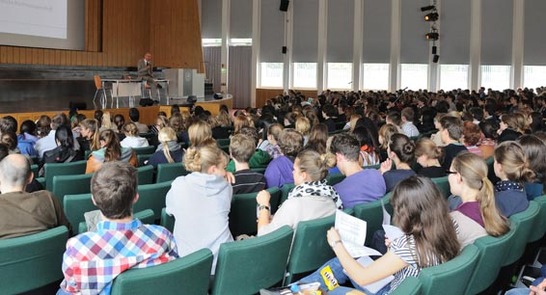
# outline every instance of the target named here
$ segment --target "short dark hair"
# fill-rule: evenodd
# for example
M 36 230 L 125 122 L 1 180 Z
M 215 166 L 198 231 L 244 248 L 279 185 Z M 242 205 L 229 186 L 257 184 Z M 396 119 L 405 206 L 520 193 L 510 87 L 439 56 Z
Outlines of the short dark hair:
M 4 116 L 4 117 L 0 119 L 0 133 L 7 132 L 12 132 L 16 133 L 17 129 L 17 121 L 14 117 L 7 115 L 9 116 Z
M 459 140 L 462 136 L 463 130 L 463 124 L 461 119 L 457 117 L 446 115 L 448 116 L 443 116 L 440 120 L 440 125 L 441 125 L 443 129 L 447 129 L 450 138 L 455 140 Z
M 344 156 L 347 160 L 352 161 L 358 161 L 360 155 L 359 150 L 360 152 L 360 146 L 358 141 L 354 135 L 347 133 L 340 133 L 335 135 L 334 135 L 330 145 L 330 152 L 333 154 L 339 153 Z
M 140 114 L 138 109 L 136 108 L 130 108 L 129 113 L 129 118 L 134 122 L 138 122 L 140 117 Z
M 137 169 L 132 166 L 129 163 L 118 161 L 104 163 L 101 167 L 93 176 L 91 180 L 91 193 L 97 206 L 105 217 L 111 219 L 119 219 L 128 217 L 132 215 L 132 211 L 133 201 L 137 193 L 138 180 L 137 173 Z

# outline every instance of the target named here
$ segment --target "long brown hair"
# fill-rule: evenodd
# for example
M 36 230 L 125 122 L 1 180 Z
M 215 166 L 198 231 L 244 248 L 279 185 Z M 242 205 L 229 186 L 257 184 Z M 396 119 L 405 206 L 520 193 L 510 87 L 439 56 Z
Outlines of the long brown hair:
M 488 173 L 488 168 L 483 158 L 473 153 L 461 153 L 452 161 L 452 169 L 460 174 L 463 180 L 467 186 L 473 189 L 479 190 L 476 200 L 480 203 L 480 210 L 484 223 L 485 229 L 489 235 L 496 236 L 500 236 L 504 234 L 510 229 L 507 221 L 499 212 L 496 206 L 494 195 L 493 185 L 487 177 Z
M 106 129 L 101 131 L 99 137 L 99 141 L 104 141 L 105 145 L 104 162 L 107 162 L 119 160 L 121 157 L 121 148 L 119 140 L 115 132 L 111 129 Z
M 453 222 L 449 216 L 449 211 L 447 202 L 430 178 L 418 176 L 411 176 L 398 184 L 395 188 L 392 195 L 391 202 L 394 210 L 393 223 L 399 227 L 405 234 L 413 236 L 416 246 L 418 265 L 423 268 L 448 261 L 454 257 L 459 253 L 460 248 Z

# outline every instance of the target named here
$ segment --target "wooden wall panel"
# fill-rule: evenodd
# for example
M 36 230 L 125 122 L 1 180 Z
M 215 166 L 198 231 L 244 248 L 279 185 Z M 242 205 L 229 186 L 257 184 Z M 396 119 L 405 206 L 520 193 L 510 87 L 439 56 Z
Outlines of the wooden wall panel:
M 85 50 L 81 51 L 20 47 L 6 46 L 0 46 L 0 64 L 24 64 L 47 65 L 76 66 L 106 66 L 135 67 L 137 62 L 146 51 L 151 51 L 154 56 L 155 66 L 166 67 L 196 68 L 203 73 L 203 59 L 199 21 L 198 0 L 85 0 L 86 15 L 85 24 Z

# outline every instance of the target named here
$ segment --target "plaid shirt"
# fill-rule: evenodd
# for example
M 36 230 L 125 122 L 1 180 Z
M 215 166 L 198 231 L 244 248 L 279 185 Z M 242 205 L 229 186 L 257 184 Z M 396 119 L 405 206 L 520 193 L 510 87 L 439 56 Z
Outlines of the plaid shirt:
M 61 290 L 71 293 L 88 294 L 110 294 L 112 282 L 119 274 L 133 267 L 143 268 L 168 262 L 178 257 L 174 238 L 168 230 L 162 227 L 154 225 L 143 225 L 140 220 L 135 219 L 131 222 L 125 223 L 119 223 L 108 221 L 102 221 L 97 224 L 97 232 L 89 232 L 79 235 L 68 240 L 66 250 L 64 254 L 62 268 L 65 278 L 61 284 Z

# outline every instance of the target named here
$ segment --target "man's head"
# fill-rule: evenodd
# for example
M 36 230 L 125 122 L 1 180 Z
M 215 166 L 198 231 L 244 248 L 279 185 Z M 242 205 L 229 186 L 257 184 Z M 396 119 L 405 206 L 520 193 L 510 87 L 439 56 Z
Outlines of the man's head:
M 146 54 L 145 52 L 144 59 L 149 62 L 150 61 L 152 60 L 152 56 L 151 53 L 147 52 Z
M 248 162 L 254 153 L 256 147 L 254 139 L 249 136 L 240 133 L 235 135 L 231 137 L 229 149 L 230 154 L 234 160 L 240 163 L 248 163 Z
M 20 154 L 10 154 L 0 161 L 0 191 L 3 193 L 18 191 L 24 191 L 27 184 L 31 181 L 33 176 L 30 168 L 30 164 L 26 157 Z
M 137 189 L 138 183 L 137 170 L 129 164 L 121 161 L 106 162 L 102 166 L 94 175 L 91 181 L 91 192 L 94 203 L 105 217 L 109 219 L 120 219 L 132 216 L 132 208 L 133 204 L 137 199 Z
M 360 153 L 359 154 L 360 149 L 360 145 L 356 137 L 351 134 L 347 133 L 341 133 L 334 136 L 330 145 L 330 152 L 335 155 L 337 159 L 342 158 L 350 162 L 358 162 Z M 342 162 L 343 161 L 338 161 L 338 164 Z
M 129 112 L 129 116 L 132 122 L 138 122 L 140 117 L 139 110 L 136 108 L 130 108 Z

